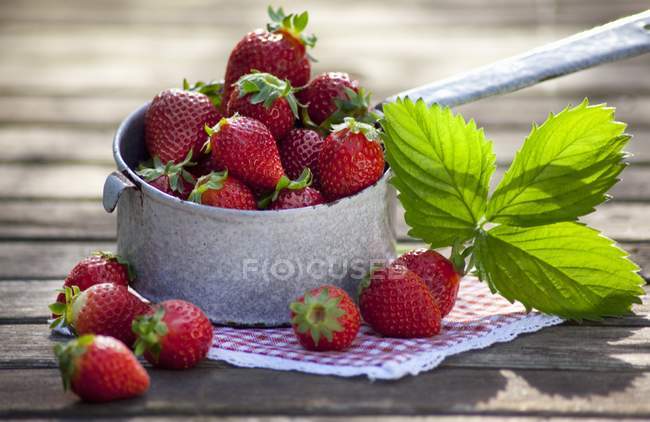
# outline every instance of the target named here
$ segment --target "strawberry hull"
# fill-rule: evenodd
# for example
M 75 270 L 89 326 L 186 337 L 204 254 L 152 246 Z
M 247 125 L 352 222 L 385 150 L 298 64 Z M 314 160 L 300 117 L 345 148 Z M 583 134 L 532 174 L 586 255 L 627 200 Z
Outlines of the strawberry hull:
M 245 211 L 204 206 L 182 200 L 160 192 L 146 183 L 133 170 L 146 156 L 143 135 L 143 120 L 146 104 L 126 118 L 117 131 L 114 142 L 114 157 L 119 171 L 108 176 L 104 188 L 104 206 L 109 212 L 118 207 L 118 253 L 133 265 L 138 277 L 133 287 L 147 299 L 157 302 L 173 298 L 186 300 L 199 306 L 214 323 L 244 326 L 258 325 L 273 326 L 289 324 L 288 305 L 306 291 L 324 284 L 332 284 L 354 294 L 359 281 L 374 263 L 393 259 L 395 255 L 395 237 L 390 218 L 394 195 L 387 183 L 388 173 L 373 185 L 353 196 L 328 204 L 304 208 L 276 211 Z

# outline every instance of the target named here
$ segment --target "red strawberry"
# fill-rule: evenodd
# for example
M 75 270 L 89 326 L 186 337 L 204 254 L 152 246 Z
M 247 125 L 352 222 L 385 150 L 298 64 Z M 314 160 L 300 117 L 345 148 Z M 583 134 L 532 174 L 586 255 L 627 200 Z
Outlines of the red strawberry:
M 439 334 L 441 327 L 441 314 L 436 302 L 423 280 L 415 273 L 402 266 L 390 266 L 373 271 L 360 285 L 359 304 L 363 319 L 377 332 L 388 337 L 408 338 L 429 337 Z
M 430 290 L 439 306 L 442 317 L 446 316 L 452 309 L 455 303 L 459 287 L 460 277 L 459 273 L 455 269 L 453 263 L 437 252 L 432 250 L 420 249 L 407 252 L 394 261 L 394 265 L 402 265 L 420 276 Z
M 190 195 L 189 200 L 196 203 L 225 208 L 230 208 L 246 210 L 257 210 L 256 202 L 252 192 L 246 185 L 228 174 L 227 170 L 220 173 L 211 173 L 200 178 L 197 182 L 196 186 Z
M 196 157 L 206 139 L 203 128 L 206 124 L 210 126 L 216 123 L 221 117 L 214 104 L 220 104 L 219 92 L 221 84 L 206 84 L 200 83 L 190 86 L 184 80 L 184 89 L 168 89 L 161 92 L 153 99 L 146 112 L 144 125 L 145 143 L 149 154 L 153 157 L 158 156 L 163 163 L 170 161 L 178 163 L 184 160 L 191 151 Z
M 268 190 L 275 190 L 281 181 L 288 183 L 288 179 L 285 175 L 280 159 L 277 145 L 271 133 L 261 122 L 248 117 L 236 115 L 229 118 L 222 118 L 217 125 L 212 128 L 206 128 L 210 141 L 209 148 L 215 161 L 219 166 L 228 170 L 230 174 L 245 183 L 253 189 Z
M 111 283 L 119 285 L 126 286 L 135 279 L 135 272 L 128 262 L 119 256 L 110 252 L 102 251 L 96 251 L 92 255 L 81 260 L 71 271 L 65 280 L 63 287 L 68 287 L 77 286 L 81 292 L 96 284 L 103 283 Z M 64 305 L 66 301 L 64 293 L 58 293 L 57 302 Z M 52 318 L 57 318 L 54 314 Z
M 236 83 L 227 104 L 227 112 L 229 116 L 236 113 L 261 121 L 270 131 L 276 140 L 282 139 L 293 127 L 298 115 L 298 105 L 293 93 L 293 89 L 288 81 L 283 81 L 268 73 L 255 72 L 242 76 Z
M 327 72 L 317 76 L 297 95 L 301 103 L 306 105 L 304 120 L 307 125 L 314 126 L 319 126 L 325 131 L 329 131 L 332 124 L 342 123 L 345 117 L 353 117 L 357 120 L 373 124 L 377 117 L 373 113 L 369 112 L 370 96 L 363 88 L 359 88 L 358 81 L 350 79 L 348 73 L 338 72 Z
M 290 305 L 293 330 L 301 345 L 308 350 L 325 351 L 334 350 L 339 351 L 348 348 L 357 336 L 360 326 L 360 317 L 358 308 L 353 301 L 345 291 L 335 286 L 325 285 L 308 292 Z
M 328 199 L 333 200 L 352 195 L 375 183 L 382 175 L 384 171 L 384 158 L 382 148 L 378 141 L 378 132 L 370 125 L 358 122 L 351 118 L 345 118 L 344 124 L 333 126 L 333 131 L 325 140 L 318 158 L 318 168 L 321 191 Z
M 65 287 L 66 301 L 65 305 L 53 310 L 60 317 L 52 323 L 52 327 L 57 326 L 61 320 L 75 331 L 77 335 L 91 334 L 104 335 L 114 337 L 129 345 L 133 344 L 135 337 L 131 329 L 132 322 L 135 317 L 146 313 L 150 310 L 150 306 L 128 291 L 126 287 L 110 283 L 101 283 L 93 286 L 82 292 L 75 287 L 71 288 Z
M 298 178 L 305 168 L 309 168 L 313 175 L 313 186 L 319 186 L 319 181 L 317 163 L 318 155 L 322 147 L 324 140 L 317 132 L 308 129 L 294 128 L 279 143 L 279 150 L 282 164 L 288 177 L 292 179 Z
M 133 330 L 138 336 L 135 347 L 136 355 L 144 354 L 145 358 L 155 366 L 171 369 L 185 369 L 193 367 L 206 356 L 212 344 L 213 334 L 213 328 L 209 320 L 200 308 L 188 302 L 180 300 L 168 300 L 157 305 L 154 312 L 136 319 L 133 324 Z
M 311 68 L 306 51 L 306 47 L 314 47 L 317 37 L 301 34 L 308 22 L 308 13 L 304 12 L 299 15 L 291 14 L 286 16 L 281 8 L 276 11 L 269 7 L 268 11 L 273 23 L 268 25 L 266 30 L 259 29 L 245 35 L 233 49 L 228 60 L 225 76 L 225 83 L 224 98 L 230 98 L 232 86 L 240 77 L 254 70 L 270 73 L 281 79 L 290 81 L 293 86 L 298 87 L 306 85 L 309 81 Z
M 150 380 L 146 371 L 138 361 L 128 347 L 118 340 L 107 336 L 84 335 L 65 344 L 57 344 L 54 349 L 59 365 L 65 390 L 70 389 L 84 401 L 95 402 L 104 402 L 135 397 L 144 393 L 149 389 Z
M 269 209 L 276 210 L 298 208 L 313 206 L 325 203 L 325 200 L 319 191 L 309 186 L 304 188 L 296 190 L 284 190 L 280 192 L 276 200 L 273 201 Z
M 167 164 L 163 164 L 158 156 L 154 157 L 151 162 L 141 163 L 136 173 L 141 176 L 152 186 L 164 193 L 182 199 L 186 199 L 195 184 L 194 176 L 184 167 L 196 165 L 190 161 L 192 154 L 191 150 L 182 162 L 176 164 L 172 161 L 168 161 Z

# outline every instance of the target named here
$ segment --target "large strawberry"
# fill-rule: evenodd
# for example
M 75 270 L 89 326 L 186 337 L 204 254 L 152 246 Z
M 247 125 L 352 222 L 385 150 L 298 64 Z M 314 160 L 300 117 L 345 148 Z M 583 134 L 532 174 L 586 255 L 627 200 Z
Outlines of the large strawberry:
M 377 332 L 388 337 L 408 338 L 429 337 L 439 334 L 441 327 L 441 314 L 436 302 L 423 280 L 415 273 L 402 266 L 393 265 L 388 267 L 374 270 L 360 285 L 359 304 L 363 319 Z
M 332 125 L 342 123 L 345 117 L 353 117 L 357 120 L 368 123 L 374 123 L 377 117 L 374 113 L 369 111 L 370 95 L 364 89 L 359 87 L 358 81 L 350 79 L 348 73 L 338 72 L 326 72 L 315 77 L 298 95 L 300 102 L 305 105 L 303 113 L 303 121 L 308 126 L 317 126 L 323 131 L 328 132 Z
M 334 350 L 340 351 L 349 347 L 357 336 L 360 326 L 360 317 L 358 308 L 346 292 L 336 286 L 326 285 L 308 292 L 290 305 L 292 326 L 295 334 L 302 346 L 309 350 L 323 351 Z
M 96 284 L 103 283 L 111 283 L 119 285 L 126 286 L 135 279 L 135 272 L 128 262 L 119 256 L 110 252 L 104 251 L 96 251 L 76 264 L 65 279 L 63 287 L 69 287 L 76 286 L 81 292 Z M 65 293 L 59 293 L 57 299 L 57 303 L 66 304 Z M 55 314 L 52 318 L 56 318 Z
M 382 148 L 378 141 L 378 131 L 370 125 L 358 122 L 352 118 L 346 118 L 343 124 L 333 126 L 333 131 L 325 140 L 318 158 L 318 174 L 322 193 L 330 200 L 334 200 L 354 194 L 375 183 L 382 175 L 384 171 L 384 158 Z
M 150 162 L 141 163 L 136 173 L 143 177 L 150 185 L 167 194 L 182 199 L 186 199 L 195 184 L 195 180 L 191 173 L 185 167 L 196 164 L 190 161 L 192 156 L 192 151 L 189 151 L 185 159 L 176 165 L 173 161 L 168 161 L 167 164 L 163 164 L 159 157 L 155 156 Z
M 70 389 L 83 400 L 91 402 L 103 402 L 139 396 L 147 391 L 151 382 L 146 371 L 138 361 L 128 347 L 117 339 L 105 336 L 84 335 L 65 344 L 57 344 L 54 349 L 59 366 L 65 391 Z
M 313 206 L 325 203 L 325 199 L 319 191 L 314 188 L 308 186 L 304 188 L 295 190 L 289 190 L 289 189 L 281 191 L 275 200 L 270 205 L 269 209 L 276 210 L 298 208 Z
M 320 186 L 317 164 L 318 156 L 321 150 L 324 139 L 315 131 L 308 129 L 298 128 L 294 128 L 283 138 L 279 144 L 279 150 L 282 164 L 288 177 L 292 179 L 298 178 L 305 168 L 309 168 L 312 172 L 313 178 L 312 184 L 316 187 Z
M 127 287 L 110 283 L 101 283 L 93 286 L 82 292 L 75 286 L 65 288 L 66 304 L 51 305 L 51 309 L 58 317 L 51 326 L 56 327 L 61 321 L 78 335 L 89 334 L 107 335 L 118 339 L 129 345 L 133 344 L 135 337 L 131 329 L 131 325 L 134 318 L 149 312 L 150 306 L 128 291 Z
M 215 105 L 221 103 L 219 90 L 221 89 L 221 84 L 206 84 L 200 83 L 190 86 L 184 80 L 184 89 L 168 89 L 161 92 L 152 100 L 145 114 L 144 129 L 145 143 L 150 156 L 159 158 L 164 163 L 171 161 L 178 163 L 184 160 L 191 151 L 196 158 L 206 139 L 203 129 L 206 124 L 210 126 L 216 123 L 221 117 Z
M 209 320 L 200 308 L 188 302 L 180 300 L 168 300 L 157 305 L 155 311 L 135 320 L 132 327 L 137 336 L 134 352 L 138 355 L 144 354 L 145 358 L 155 366 L 171 369 L 185 369 L 193 367 L 206 356 L 212 344 L 213 334 L 213 328 Z
M 227 171 L 219 173 L 211 173 L 200 178 L 197 182 L 195 187 L 189 196 L 188 200 L 193 202 L 217 207 L 247 210 L 256 210 L 257 206 L 254 195 L 246 185 L 235 178 L 228 175 Z
M 233 49 L 228 60 L 225 76 L 224 98 L 230 98 L 232 86 L 240 77 L 254 70 L 270 73 L 283 80 L 289 80 L 294 87 L 305 86 L 309 81 L 311 69 L 306 48 L 315 46 L 316 36 L 307 36 L 302 33 L 308 24 L 308 12 L 286 15 L 280 7 L 276 12 L 270 6 L 268 10 L 272 23 L 267 26 L 267 30 L 258 29 L 245 35 Z
M 456 270 L 453 263 L 437 252 L 432 250 L 422 249 L 407 252 L 394 261 L 394 265 L 402 265 L 420 276 L 432 293 L 438 304 L 443 317 L 447 315 L 452 309 L 456 300 L 459 287 L 460 275 Z
M 227 115 L 232 115 L 236 113 L 259 120 L 270 130 L 276 140 L 280 140 L 293 128 L 295 121 L 298 117 L 298 103 L 293 93 L 293 89 L 288 81 L 281 80 L 268 73 L 255 72 L 242 76 L 236 83 L 227 104 Z

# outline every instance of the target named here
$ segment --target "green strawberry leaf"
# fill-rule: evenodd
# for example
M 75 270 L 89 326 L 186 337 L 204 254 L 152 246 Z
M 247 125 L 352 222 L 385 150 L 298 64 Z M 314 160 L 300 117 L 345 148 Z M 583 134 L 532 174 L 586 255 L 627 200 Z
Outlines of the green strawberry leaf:
M 384 106 L 384 117 L 381 123 L 384 130 L 383 138 L 387 159 L 394 173 L 391 182 L 399 191 L 399 198 L 406 211 L 405 220 L 411 228 L 410 235 L 428 242 L 434 247 L 449 246 L 472 238 L 485 212 L 490 178 L 495 168 L 495 158 L 490 141 L 486 140 L 482 129 L 478 129 L 473 121 L 466 122 L 460 115 L 454 115 L 450 109 L 435 105 L 428 107 L 421 99 L 415 103 L 408 99 L 399 99 L 395 102 Z
M 476 239 L 473 250 L 478 277 L 487 282 L 493 292 L 497 292 L 510 301 L 519 301 L 528 309 L 534 308 L 546 313 L 577 320 L 587 319 L 596 320 L 606 316 L 619 316 L 629 313 L 633 303 L 641 303 L 640 297 L 645 292 L 640 286 L 645 282 L 636 272 L 639 268 L 626 257 L 626 253 L 597 231 L 578 223 L 563 222 L 533 227 L 498 226 L 488 231 L 481 230 Z
M 489 201 L 487 216 L 488 221 L 520 226 L 542 225 L 562 221 L 575 221 L 579 217 L 594 211 L 594 207 L 607 199 L 606 192 L 618 181 L 617 177 L 625 166 L 623 148 L 631 137 L 623 134 L 626 124 L 614 121 L 614 109 L 603 105 L 590 105 L 586 99 L 578 107 L 568 108 L 556 115 L 552 115 L 539 127 L 534 125 L 527 139 Z

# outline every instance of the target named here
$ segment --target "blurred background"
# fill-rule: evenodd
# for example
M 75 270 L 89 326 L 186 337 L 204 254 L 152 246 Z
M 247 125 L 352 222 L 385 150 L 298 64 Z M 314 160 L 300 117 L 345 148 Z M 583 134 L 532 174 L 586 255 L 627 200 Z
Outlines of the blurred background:
M 180 86 L 182 79 L 207 80 L 222 77 L 231 47 L 248 31 L 265 25 L 267 1 L 169 0 L 4 0 L 0 1 L 0 233 L 4 239 L 66 239 L 113 242 L 115 234 L 113 217 L 104 213 L 99 203 L 104 178 L 114 167 L 110 148 L 112 136 L 121 118 L 166 87 Z M 345 71 L 361 81 L 378 100 L 402 90 L 462 72 L 648 8 L 648 0 L 534 0 L 338 1 L 287 1 L 273 3 L 290 11 L 310 10 L 308 31 L 318 35 L 313 72 Z M 622 184 L 616 187 L 607 223 L 618 239 L 629 240 L 650 238 L 650 228 L 630 225 L 629 213 L 646 214 L 650 187 L 650 54 L 575 74 L 516 93 L 463 106 L 458 109 L 468 118 L 474 118 L 493 141 L 502 170 L 527 133 L 532 121 L 542 122 L 550 111 L 557 111 L 588 96 L 593 102 L 605 101 L 618 108 L 618 118 L 629 123 L 629 131 L 636 136 L 629 149 L 636 154 Z M 620 207 L 621 223 L 616 227 L 616 207 Z

